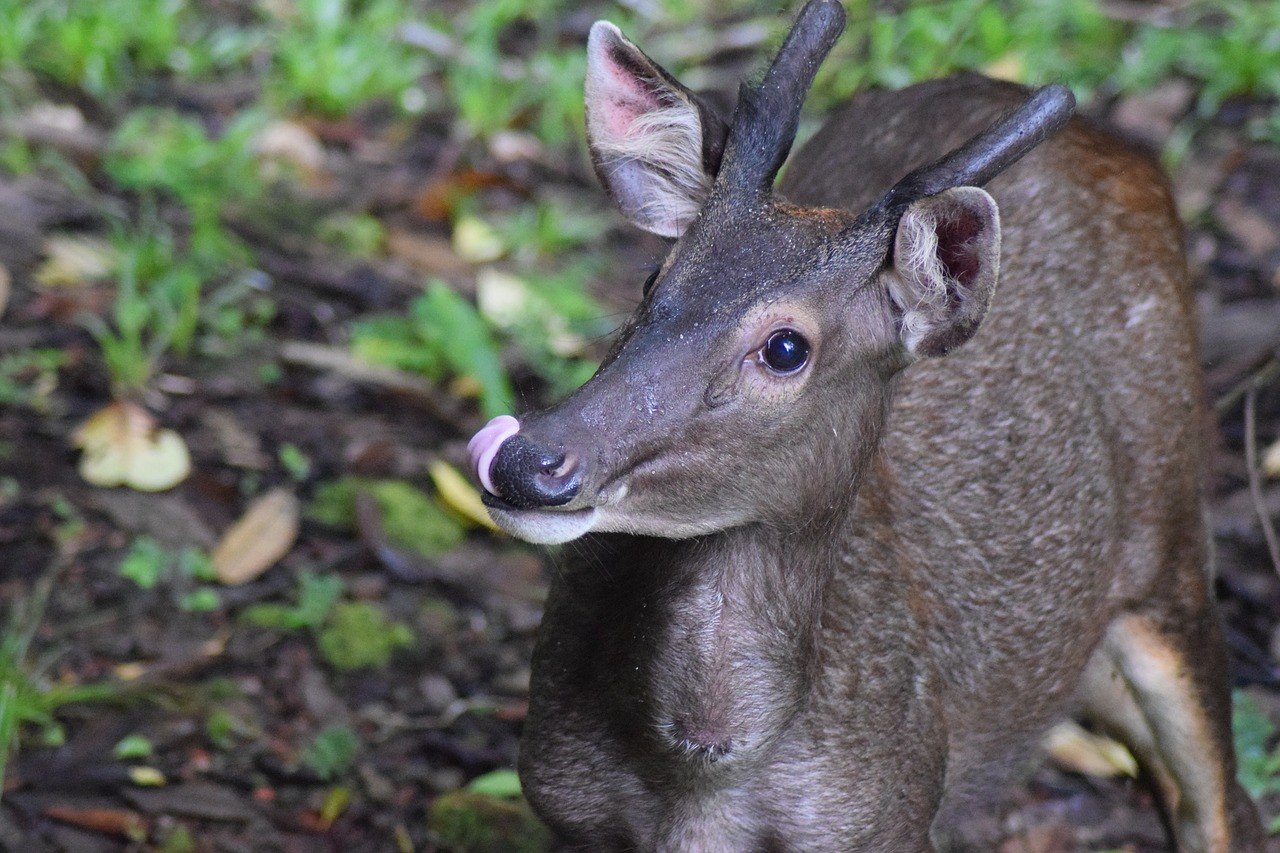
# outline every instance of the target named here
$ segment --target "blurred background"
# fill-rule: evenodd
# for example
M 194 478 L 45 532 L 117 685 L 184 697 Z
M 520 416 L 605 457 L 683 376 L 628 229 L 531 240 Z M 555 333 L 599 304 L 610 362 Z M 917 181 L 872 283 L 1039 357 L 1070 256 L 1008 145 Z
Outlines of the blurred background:
M 730 109 L 739 79 L 757 73 L 798 6 L 776 2 L 499 0 L 0 0 L 0 767 L 0 850 L 553 850 L 553 842 L 521 802 L 514 766 L 547 556 L 492 532 L 464 471 L 466 438 L 491 415 L 544 404 L 586 380 L 665 246 L 623 223 L 595 184 L 583 150 L 582 97 L 585 33 L 596 18 L 610 18 L 653 57 Z M 1089 115 L 1109 122 L 1171 169 L 1196 279 L 1213 435 L 1210 484 L 1219 578 L 1238 682 L 1236 723 L 1242 777 L 1270 819 L 1280 811 L 1277 546 L 1271 530 L 1280 500 L 1280 20 L 1280 3 L 1037 0 L 846 3 L 851 21 L 806 105 L 803 139 L 840 100 L 867 86 L 897 87 L 964 68 L 1023 82 L 1068 82 Z M 1054 732 L 1052 758 L 989 831 L 1003 853 L 1165 849 L 1158 814 L 1123 749 L 1068 726 Z

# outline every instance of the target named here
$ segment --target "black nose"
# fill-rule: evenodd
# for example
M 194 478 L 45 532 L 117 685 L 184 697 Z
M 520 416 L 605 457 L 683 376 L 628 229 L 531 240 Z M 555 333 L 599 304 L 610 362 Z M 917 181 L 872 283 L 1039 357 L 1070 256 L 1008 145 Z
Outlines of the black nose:
M 574 459 L 567 462 L 564 452 L 550 451 L 539 447 L 518 433 L 503 443 L 495 456 L 491 470 L 491 480 L 503 500 L 519 509 L 528 509 L 563 505 L 571 501 L 578 493 L 581 483 L 579 467 Z

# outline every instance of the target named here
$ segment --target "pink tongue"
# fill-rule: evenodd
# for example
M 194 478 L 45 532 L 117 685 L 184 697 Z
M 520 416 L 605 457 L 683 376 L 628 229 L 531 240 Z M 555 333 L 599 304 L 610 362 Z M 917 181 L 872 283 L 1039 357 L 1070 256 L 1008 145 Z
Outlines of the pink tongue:
M 492 494 L 500 496 L 491 479 L 491 469 L 494 458 L 502 443 L 519 432 L 519 421 L 510 415 L 502 415 L 494 418 L 476 433 L 469 442 L 468 449 L 473 471 L 484 489 Z

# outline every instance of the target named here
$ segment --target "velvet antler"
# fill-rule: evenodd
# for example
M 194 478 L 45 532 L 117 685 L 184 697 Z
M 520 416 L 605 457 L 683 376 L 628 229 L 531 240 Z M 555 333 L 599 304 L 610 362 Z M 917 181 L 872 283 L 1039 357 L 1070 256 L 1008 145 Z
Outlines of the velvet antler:
M 1041 87 L 1021 106 L 938 161 L 915 170 L 898 181 L 868 213 L 884 213 L 903 209 L 912 202 L 957 186 L 982 186 L 1062 128 L 1071 117 L 1076 103 L 1073 93 L 1065 86 L 1055 84 Z
M 797 131 L 800 109 L 818 68 L 843 30 L 845 21 L 844 9 L 837 0 L 810 0 L 800 13 L 759 87 L 753 89 L 743 85 L 726 148 L 718 182 L 732 193 L 742 192 L 755 193 L 767 192 L 789 151 Z

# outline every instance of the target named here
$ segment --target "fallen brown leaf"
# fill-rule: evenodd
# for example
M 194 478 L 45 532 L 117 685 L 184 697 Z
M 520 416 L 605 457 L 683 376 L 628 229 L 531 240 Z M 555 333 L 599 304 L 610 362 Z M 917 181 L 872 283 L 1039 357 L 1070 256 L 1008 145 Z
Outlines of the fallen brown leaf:
M 278 488 L 257 499 L 221 539 L 211 557 L 217 579 L 224 584 L 235 585 L 242 584 L 257 578 L 284 556 L 292 547 L 298 535 L 300 511 L 299 501 L 288 489 Z
M 468 273 L 471 268 L 470 264 L 453 252 L 450 242 L 442 238 L 420 235 L 403 229 L 391 228 L 387 235 L 386 242 L 387 250 L 392 256 L 401 260 L 416 271 L 429 275 L 444 275 Z
M 442 222 L 451 218 L 458 200 L 478 190 L 496 186 L 516 187 L 504 176 L 494 172 L 471 170 L 464 170 L 459 172 L 448 174 L 430 182 L 421 190 L 414 204 L 414 212 L 427 221 Z
M 145 840 L 147 833 L 146 822 L 135 812 L 122 809 L 100 808 L 79 808 L 67 806 L 49 805 L 44 810 L 44 814 L 49 818 L 90 831 L 136 841 Z

